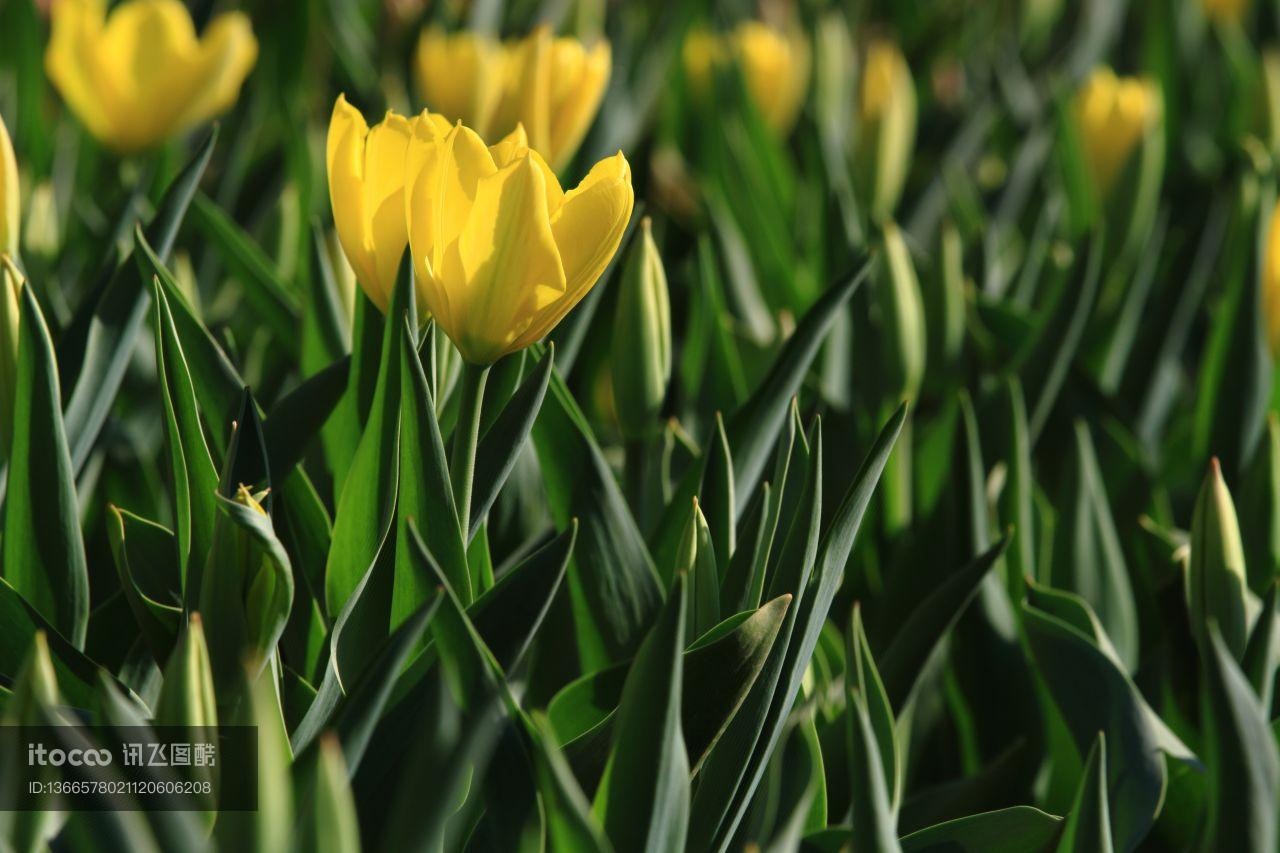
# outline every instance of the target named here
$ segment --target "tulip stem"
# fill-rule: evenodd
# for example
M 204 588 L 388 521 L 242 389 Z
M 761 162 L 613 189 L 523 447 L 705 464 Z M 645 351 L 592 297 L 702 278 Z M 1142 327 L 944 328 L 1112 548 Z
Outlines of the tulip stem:
M 454 432 L 450 467 L 455 503 L 464 543 L 469 543 L 470 533 L 470 509 L 474 475 L 475 455 L 479 436 L 483 398 L 489 370 L 489 365 L 479 366 L 464 362 L 459 381 L 458 391 L 460 395 L 457 425 Z

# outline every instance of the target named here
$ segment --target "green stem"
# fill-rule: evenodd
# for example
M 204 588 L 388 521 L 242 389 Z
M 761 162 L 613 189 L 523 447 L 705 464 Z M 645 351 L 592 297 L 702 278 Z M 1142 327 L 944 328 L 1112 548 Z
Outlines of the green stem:
M 480 427 L 482 405 L 489 367 L 464 363 L 457 392 L 461 395 L 459 399 L 458 421 L 454 432 L 450 468 L 455 502 L 464 543 L 469 541 L 470 508 L 473 485 L 475 457 Z

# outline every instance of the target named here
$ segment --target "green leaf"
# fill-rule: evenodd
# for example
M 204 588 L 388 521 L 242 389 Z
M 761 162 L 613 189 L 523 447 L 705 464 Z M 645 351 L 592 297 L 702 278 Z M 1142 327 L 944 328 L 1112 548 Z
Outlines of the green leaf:
M 943 582 L 925 596 L 897 628 L 880 658 L 880 670 L 889 699 L 897 707 L 901 708 L 916 687 L 920 673 L 936 646 L 955 624 L 976 593 L 987 573 L 1006 550 L 1008 539 L 1004 538 L 963 567 L 950 573 Z
M 310 782 L 308 799 L 300 805 L 299 828 L 297 835 L 299 849 L 313 850 L 319 853 L 358 853 L 360 849 L 359 827 L 347 769 L 340 746 L 333 735 L 325 735 L 319 742 L 319 758 L 314 767 L 314 777 Z
M 1266 431 L 1259 442 L 1253 461 L 1244 473 L 1240 505 L 1240 524 L 1245 551 L 1245 560 L 1250 588 L 1259 595 L 1264 594 L 1280 575 L 1280 416 L 1273 412 L 1268 415 Z
M 676 850 L 683 849 L 689 817 L 690 795 L 689 766 L 680 722 L 686 607 L 686 583 L 678 577 L 664 608 L 641 646 L 627 676 L 618 711 L 617 736 L 592 808 L 617 851 Z
M 477 531 L 492 506 L 524 447 L 542 406 L 546 391 L 552 375 L 555 354 L 554 347 L 550 346 L 535 367 L 521 383 L 494 421 L 481 435 L 477 448 L 473 487 L 470 531 Z
M 1219 462 L 1215 458 L 1211 461 L 1196 502 L 1191 529 L 1190 559 L 1186 577 L 1188 609 L 1194 632 L 1203 648 L 1207 626 L 1213 621 L 1217 624 L 1222 638 L 1238 661 L 1243 657 L 1248 632 L 1246 568 L 1242 541 L 1234 503 L 1224 480 Z
M 1136 607 L 1127 566 L 1105 490 L 1104 481 L 1087 424 L 1078 420 L 1075 424 L 1075 464 L 1069 468 L 1063 494 L 1057 505 L 1060 514 L 1051 570 L 1053 585 L 1080 594 L 1097 613 L 1128 672 L 1136 668 L 1138 656 L 1138 625 Z
M 1029 806 L 1015 806 L 1008 808 L 967 816 L 922 829 L 903 838 L 901 842 L 904 853 L 1040 853 L 1048 852 L 1060 830 L 1062 819 Z
M 700 512 L 710 513 L 707 519 L 713 552 L 720 565 L 727 566 L 736 549 L 735 534 L 737 523 L 733 462 L 732 456 L 722 417 L 717 413 L 714 429 L 711 434 L 699 496 Z M 697 601 L 696 591 L 693 599 Z
M 401 339 L 405 326 L 397 320 L 385 323 L 376 387 L 367 422 L 337 500 L 332 541 L 325 572 L 325 599 L 328 612 L 335 613 L 341 610 L 372 565 L 393 522 L 399 467 Z M 406 315 L 408 282 L 401 282 L 396 290 L 389 317 L 398 318 Z
M 895 721 L 891 704 L 872 656 L 863 625 L 860 608 L 855 606 L 848 639 L 846 658 L 850 679 L 849 689 L 855 693 L 866 714 L 874 740 L 875 753 L 878 757 L 883 777 L 883 787 L 888 798 L 887 805 L 891 814 L 895 814 L 900 803 L 903 773 L 895 730 Z M 861 724 L 853 721 L 854 708 L 849 705 L 850 727 Z M 869 747 L 863 746 L 863 751 L 869 755 Z
M 80 524 L 73 465 L 64 428 L 57 366 L 50 336 L 30 285 L 21 287 L 21 326 L 14 401 L 14 428 L 5 498 L 2 572 L 5 580 L 78 648 L 83 648 L 89 617 L 89 578 Z
M 219 255 L 235 272 L 243 283 L 242 293 L 253 310 L 253 315 L 269 326 L 276 339 L 291 353 L 297 352 L 300 311 L 297 298 L 281 278 L 268 257 L 219 206 L 202 193 L 197 193 L 192 204 L 192 221 L 219 251 Z
M 420 607 L 432 595 L 436 580 L 418 571 L 407 540 L 407 524 L 411 519 L 423 535 L 426 546 L 443 571 L 450 584 L 466 604 L 473 598 L 465 546 L 459 524 L 443 442 L 435 414 L 435 403 L 412 341 L 412 330 L 405 327 L 400 337 L 399 357 L 400 409 L 398 467 L 396 575 L 392 598 L 391 623 L 393 627 Z
M 1037 576 L 1033 504 L 1033 478 L 1030 437 L 1022 385 L 1016 377 L 1010 376 L 1005 383 L 1007 414 L 1007 447 L 1004 455 L 1007 471 L 1007 482 L 1001 493 L 998 508 L 1000 521 L 1006 528 L 1010 528 L 1010 547 L 1006 555 L 1006 578 L 1011 600 L 1020 601 L 1024 578 Z
M 144 281 L 136 276 L 131 265 L 125 263 L 118 267 L 97 299 L 83 336 L 83 356 L 65 407 L 66 434 L 74 470 L 80 470 L 88 458 L 121 384 L 148 309 L 149 294 Z M 146 232 L 161 259 L 169 254 L 179 227 L 210 159 L 217 134 L 215 129 L 209 133 L 190 162 L 168 187 Z M 66 355 L 81 343 L 81 339 L 68 336 L 60 349 Z
M 586 853 L 605 853 L 613 849 L 591 814 L 591 806 L 564 757 L 555 746 L 555 737 L 545 719 L 535 714 L 526 719 L 526 729 L 531 743 L 538 789 L 546 807 L 547 833 L 550 849 L 582 851 Z
M 284 629 L 293 599 L 294 585 L 289 558 L 274 532 L 270 516 L 242 485 L 234 500 L 218 495 L 219 514 L 199 594 L 199 610 L 207 624 L 210 656 L 220 705 L 232 702 L 243 680 L 241 666 L 246 657 L 263 666 L 272 654 Z M 249 677 L 256 681 L 257 673 L 251 672 Z
M 1252 631 L 1240 666 L 1248 677 L 1264 711 L 1269 717 L 1273 705 L 1277 672 L 1280 672 L 1280 583 L 1271 583 Z
M 581 655 L 585 670 L 596 669 L 626 657 L 637 645 L 660 607 L 661 592 L 652 560 L 624 498 L 583 415 L 562 379 L 553 373 L 549 393 L 539 411 L 533 433 L 551 514 L 557 527 L 564 530 L 575 516 L 579 522 L 578 540 L 569 570 L 570 586 Z
M 1165 762 L 1160 752 L 1161 745 L 1141 698 L 1113 657 L 1102 651 L 1078 628 L 1025 602 L 1022 607 L 1024 626 L 1032 654 L 1081 756 L 1086 753 L 1101 730 L 1117 752 L 1108 756 L 1107 767 L 1112 839 L 1117 850 L 1132 851 L 1151 829 L 1161 804 L 1166 782 Z
M 272 480 L 282 482 L 293 467 L 301 462 L 311 441 L 321 430 L 335 410 L 346 389 L 350 358 L 343 357 L 311 376 L 274 404 L 264 420 L 263 429 Z
M 1085 762 L 1080 784 L 1072 807 L 1066 818 L 1057 847 L 1057 853 L 1111 853 L 1113 846 L 1108 796 L 1107 755 L 1105 734 L 1100 731 L 1097 736 Z
M 107 534 L 116 567 L 121 590 L 157 663 L 167 659 L 177 636 L 181 618 L 181 579 L 177 563 L 176 541 L 170 530 L 109 504 L 106 517 Z
M 854 849 L 876 853 L 896 853 L 901 850 L 896 835 L 896 819 L 891 800 L 892 794 L 885 784 L 884 767 L 877 744 L 877 734 L 873 728 L 867 705 L 867 696 L 856 690 L 849 690 L 847 699 L 849 767 L 851 776 L 850 789 L 852 804 L 852 842 Z
M 696 774 L 742 704 L 761 671 L 776 640 L 792 598 L 783 595 L 755 611 L 734 616 L 703 637 L 684 653 L 684 677 L 681 727 L 688 752 L 691 773 Z M 599 780 L 615 733 L 616 714 L 629 666 L 621 664 L 583 677 L 561 689 L 548 706 L 549 721 L 580 779 L 589 786 Z
M 163 289 L 157 280 L 153 279 L 153 309 L 157 376 L 160 383 L 165 415 L 164 422 L 173 479 L 175 528 L 181 577 L 185 584 L 190 560 L 202 561 L 210 550 L 216 516 L 216 499 L 219 478 L 204 435 L 194 389 L 184 353 Z M 145 239 L 139 231 L 136 239 L 144 246 Z
M 1201 850 L 1274 850 L 1280 843 L 1277 803 L 1280 793 L 1280 758 L 1268 719 L 1248 681 L 1235 662 L 1234 656 L 1214 624 L 1210 623 L 1207 633 L 1200 704 L 1206 743 L 1204 753 L 1209 775 L 1209 799 Z
M 153 710 L 154 724 L 161 725 L 203 727 L 217 727 L 218 721 L 211 664 L 200 615 L 194 612 L 181 633 L 165 668 L 163 682 Z

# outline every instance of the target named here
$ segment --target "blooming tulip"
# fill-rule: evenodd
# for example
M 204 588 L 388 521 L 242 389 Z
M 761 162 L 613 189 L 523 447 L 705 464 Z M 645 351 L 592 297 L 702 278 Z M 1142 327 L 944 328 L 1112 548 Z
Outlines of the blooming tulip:
M 504 55 L 502 45 L 494 39 L 465 31 L 449 35 L 436 25 L 424 30 L 419 39 L 415 60 L 415 70 L 420 91 L 431 109 L 452 121 L 460 121 L 487 139 L 505 80 Z
M 1076 95 L 1075 112 L 1087 167 L 1098 198 L 1105 198 L 1139 144 L 1156 125 L 1161 113 L 1160 94 L 1152 82 L 1136 78 L 1119 78 L 1105 65 L 1095 71 Z
M 419 84 L 430 108 L 451 120 L 460 121 L 488 140 L 513 132 L 517 124 L 523 125 L 531 146 L 556 170 L 564 169 L 577 150 L 598 111 L 611 72 L 611 49 L 607 41 L 599 41 L 589 48 L 573 37 L 553 37 L 550 29 L 543 25 L 521 40 L 503 43 L 467 32 L 446 36 L 437 27 L 426 30 L 420 39 L 415 63 Z
M 105 0 L 60 0 L 53 8 L 52 33 L 45 60 L 48 75 L 69 105 L 95 137 L 118 152 L 131 153 L 150 148 L 227 110 L 237 98 L 242 83 L 256 60 L 257 46 L 247 16 L 234 12 L 217 16 L 198 39 L 189 12 L 180 0 L 126 0 L 107 14 Z
M 414 270 L 427 309 L 470 364 L 487 365 L 542 338 L 582 299 L 599 278 L 618 247 L 634 205 L 630 168 L 621 152 L 596 164 L 579 186 L 565 193 L 550 168 L 519 129 L 494 147 L 487 147 L 473 130 L 459 124 L 441 138 L 428 123 L 415 125 L 408 155 L 407 226 Z
M 411 120 L 389 111 L 383 121 L 370 128 L 360 112 L 339 95 L 332 114 L 328 133 L 326 159 L 331 203 L 339 242 L 362 290 L 381 311 L 387 310 L 403 254 L 408 243 L 404 198 L 406 153 L 416 127 L 428 136 L 443 135 L 449 127 L 442 117 L 425 113 Z
M 766 123 L 780 135 L 786 135 L 794 125 L 807 92 L 810 68 L 807 44 L 802 39 L 781 33 L 757 21 L 744 21 L 727 35 L 695 30 L 685 41 L 683 55 L 686 77 L 694 97 L 705 102 L 712 96 L 713 77 L 717 70 L 734 61 L 739 65 L 746 89 Z

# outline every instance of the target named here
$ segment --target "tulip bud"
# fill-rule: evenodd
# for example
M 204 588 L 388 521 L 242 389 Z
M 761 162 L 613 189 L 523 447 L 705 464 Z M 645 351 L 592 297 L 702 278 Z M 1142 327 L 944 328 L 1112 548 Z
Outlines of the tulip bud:
M 192 613 L 186 628 L 181 634 L 165 667 L 163 681 L 154 709 L 154 721 L 160 725 L 213 727 L 218 724 L 212 670 L 201 617 L 198 613 Z
M 26 658 L 14 681 L 13 692 L 2 719 L 9 724 L 38 724 L 44 722 L 44 712 L 59 705 L 60 701 L 56 672 L 45 631 L 41 630 L 32 635 L 31 645 Z
M 899 229 L 892 221 L 884 225 L 881 247 L 883 255 L 874 298 L 882 316 L 884 341 L 887 346 L 885 371 L 891 378 L 894 399 L 915 399 L 924 373 L 927 350 L 924 308 L 917 276 L 907 246 Z
M 614 324 L 612 368 L 614 401 L 620 425 L 625 435 L 640 439 L 655 430 L 672 368 L 671 322 L 667 279 L 660 254 L 652 236 L 650 219 L 646 217 L 641 220 L 641 233 L 630 250 L 618 297 Z
M 1202 9 L 1205 15 L 1209 20 L 1222 24 L 1239 24 L 1250 7 L 1250 0 L 1202 0 Z
M 900 197 L 910 164 L 915 141 L 917 110 L 916 94 L 910 69 L 896 44 L 885 40 L 877 40 L 868 46 L 859 81 L 854 163 L 855 184 L 874 221 L 890 219 Z
M 0 118 L 0 254 L 17 255 L 20 229 L 19 188 L 17 163 L 10 137 L 4 122 Z
M 23 284 L 23 277 L 8 255 L 0 254 L 0 461 L 8 459 L 12 438 L 14 410 L 14 392 L 16 384 L 20 318 L 20 289 Z
M 699 30 L 690 34 L 683 45 L 683 61 L 686 80 L 692 95 L 704 106 L 711 104 L 714 96 L 714 79 L 716 74 L 723 73 L 736 63 L 747 92 L 767 125 L 781 136 L 787 135 L 795 124 L 808 90 L 810 67 L 808 44 L 802 37 L 777 31 L 758 21 L 743 21 L 731 33 L 719 34 Z
M 719 622 L 719 574 L 709 526 L 696 498 L 693 498 L 691 513 L 683 533 L 677 556 L 674 578 L 682 574 L 688 574 L 692 599 L 686 613 L 686 635 L 693 638 L 699 637 Z
M 1262 267 L 1260 274 L 1262 306 L 1267 337 L 1273 359 L 1280 359 L 1280 203 L 1271 212 L 1270 222 L 1266 230 L 1265 245 L 1261 249 Z
M 1234 503 L 1223 478 L 1218 460 L 1213 458 L 1196 503 L 1192 521 L 1189 564 L 1186 575 L 1186 593 L 1193 631 L 1198 640 L 1207 637 L 1206 628 L 1210 620 L 1215 621 L 1227 646 L 1238 660 L 1243 653 L 1247 638 L 1246 568 L 1240 529 Z
M 1164 136 L 1161 125 L 1163 110 L 1160 91 L 1153 81 L 1133 77 L 1121 78 L 1104 66 L 1096 70 L 1076 94 L 1072 110 L 1087 189 L 1087 201 L 1077 200 L 1072 211 L 1078 227 L 1088 226 L 1099 212 L 1106 215 L 1109 229 L 1118 233 L 1118 238 L 1108 242 L 1119 248 L 1132 250 L 1144 239 L 1154 220 L 1164 162 Z
M 61 241 L 56 199 L 52 181 L 43 181 L 35 186 L 31 191 L 25 228 L 22 238 L 28 255 L 51 259 L 57 254 Z

